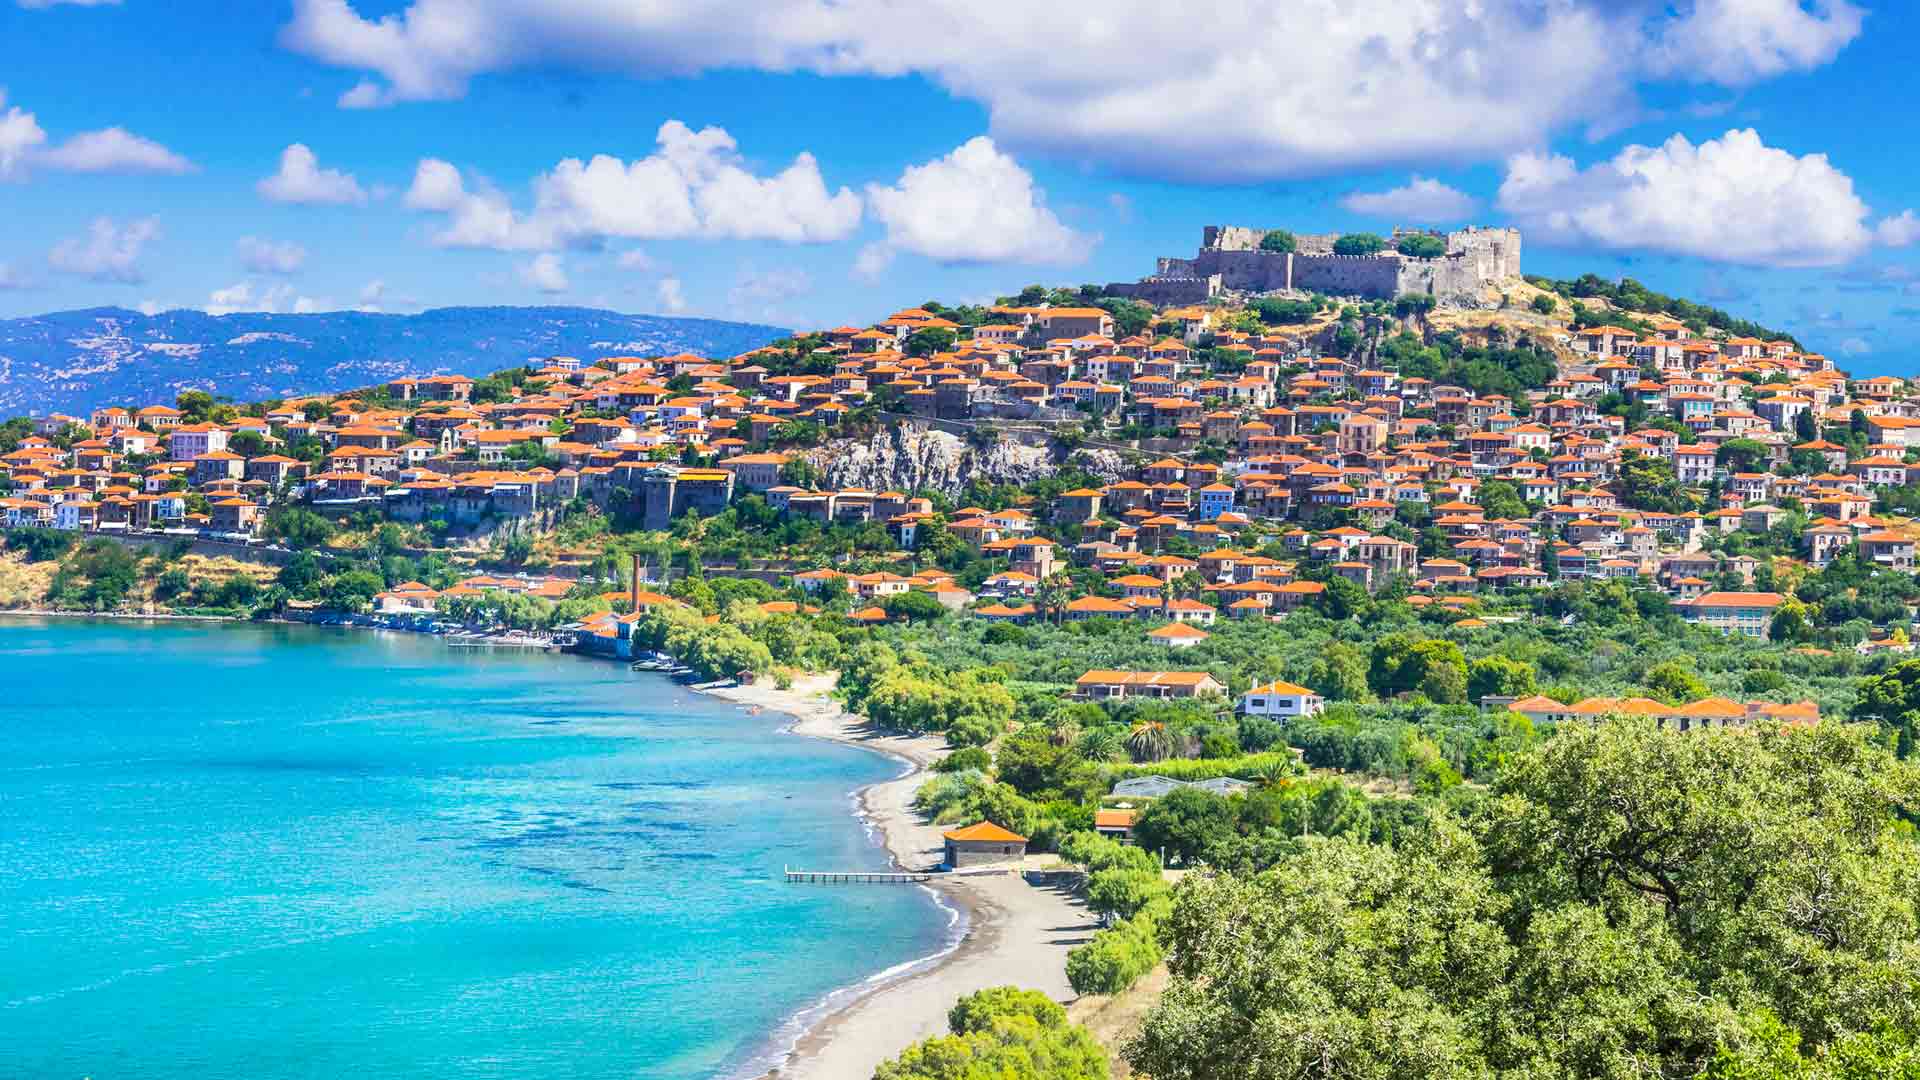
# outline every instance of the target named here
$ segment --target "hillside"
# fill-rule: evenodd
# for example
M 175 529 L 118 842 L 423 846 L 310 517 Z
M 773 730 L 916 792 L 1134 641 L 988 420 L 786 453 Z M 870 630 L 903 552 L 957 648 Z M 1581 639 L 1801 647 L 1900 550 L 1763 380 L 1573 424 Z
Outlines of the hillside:
M 701 319 L 669 318 L 569 307 L 437 308 L 414 315 L 339 312 L 308 314 L 237 313 L 217 316 L 194 310 L 174 310 L 150 316 L 122 308 L 97 308 L 0 321 L 0 414 L 82 413 L 104 404 L 172 401 L 181 389 L 204 389 L 242 401 L 364 386 L 403 374 L 455 373 L 476 376 L 519 363 L 531 356 L 689 353 L 728 357 L 786 334 L 778 327 Z

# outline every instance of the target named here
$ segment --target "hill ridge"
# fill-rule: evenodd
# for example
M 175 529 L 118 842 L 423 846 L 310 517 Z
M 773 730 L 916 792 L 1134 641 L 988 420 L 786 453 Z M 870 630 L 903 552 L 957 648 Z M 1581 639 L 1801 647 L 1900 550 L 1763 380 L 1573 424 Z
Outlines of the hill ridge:
M 149 314 L 112 305 L 0 319 L 0 413 L 42 415 L 52 412 L 82 413 L 106 404 L 173 399 L 181 389 L 202 389 L 240 401 L 349 389 L 408 374 L 458 373 L 475 377 L 540 356 L 608 353 L 734 355 L 790 333 L 783 327 L 718 319 L 627 314 L 589 307 L 485 305 L 437 307 L 410 314 L 344 310 L 300 314 L 252 312 L 217 314 L 185 308 Z

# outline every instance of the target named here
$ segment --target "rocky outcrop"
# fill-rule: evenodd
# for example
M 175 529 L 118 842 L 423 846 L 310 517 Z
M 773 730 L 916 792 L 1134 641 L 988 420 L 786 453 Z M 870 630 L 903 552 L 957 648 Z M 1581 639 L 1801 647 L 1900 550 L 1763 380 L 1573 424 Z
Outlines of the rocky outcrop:
M 862 488 L 874 491 L 937 491 L 953 497 L 972 479 L 998 484 L 1024 484 L 1052 473 L 1056 467 L 1055 451 L 1049 444 L 1029 445 L 1011 438 L 1002 438 L 980 445 L 947 431 L 931 430 L 926 424 L 907 421 L 887 425 L 865 440 L 837 441 L 811 455 L 829 488 Z

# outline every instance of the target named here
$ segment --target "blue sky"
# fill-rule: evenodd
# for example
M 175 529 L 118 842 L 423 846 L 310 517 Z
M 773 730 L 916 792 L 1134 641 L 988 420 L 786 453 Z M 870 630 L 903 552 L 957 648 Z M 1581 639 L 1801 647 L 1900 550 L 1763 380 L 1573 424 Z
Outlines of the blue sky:
M 1856 370 L 1904 373 L 1920 330 L 1920 200 L 1909 164 L 1915 139 L 1912 7 L 1822 0 L 1300 0 L 1292 5 L 1221 3 L 1204 12 L 1114 0 L 1031 5 L 959 0 L 714 0 L 673 10 L 608 0 L 298 0 L 291 2 L 0 0 L 0 38 L 12 43 L 0 88 L 0 316 L 99 305 L 294 310 L 556 303 L 813 325 L 868 321 L 921 300 L 977 301 L 1032 283 L 1106 282 L 1144 275 L 1157 255 L 1190 254 L 1205 223 L 1383 231 L 1395 223 L 1514 223 L 1525 229 L 1529 273 L 1625 275 L 1780 326 Z

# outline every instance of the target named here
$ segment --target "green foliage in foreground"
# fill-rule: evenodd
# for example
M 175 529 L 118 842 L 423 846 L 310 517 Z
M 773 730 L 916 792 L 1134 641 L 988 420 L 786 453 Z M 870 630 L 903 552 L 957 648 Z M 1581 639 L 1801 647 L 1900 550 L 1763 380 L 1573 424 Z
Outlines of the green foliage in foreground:
M 876 1070 L 873 1080 L 1106 1080 L 1109 1074 L 1105 1052 L 1085 1029 L 1068 1023 L 1064 1009 L 1040 993 L 1008 986 L 986 989 L 961 998 L 949 1013 L 950 1035 L 923 1040 Z
M 1920 778 L 1855 726 L 1831 723 L 1803 729 L 1677 733 L 1621 722 L 1568 728 L 1507 764 L 1486 806 L 1463 822 L 1447 814 L 1392 848 L 1345 837 L 1305 841 L 1298 853 L 1260 876 L 1200 875 L 1183 884 L 1159 936 L 1170 948 L 1173 983 L 1126 1051 L 1130 1063 L 1160 1080 L 1225 1080 L 1229 1078 L 1678 1077 L 1768 1078 L 1915 1075 L 1915 1034 L 1920 1028 L 1920 849 L 1903 817 L 1920 807 Z
M 1165 956 L 1158 939 L 1157 922 L 1167 912 L 1167 901 L 1161 900 L 1144 908 L 1132 916 L 1096 933 L 1089 942 L 1072 950 L 1067 957 L 1067 973 L 1070 985 L 1078 994 L 1114 994 L 1123 991 L 1154 968 Z

